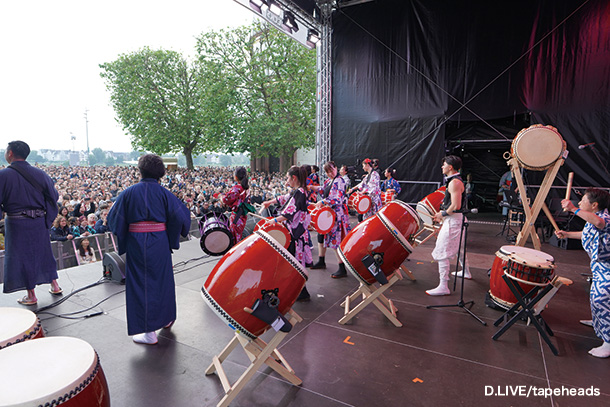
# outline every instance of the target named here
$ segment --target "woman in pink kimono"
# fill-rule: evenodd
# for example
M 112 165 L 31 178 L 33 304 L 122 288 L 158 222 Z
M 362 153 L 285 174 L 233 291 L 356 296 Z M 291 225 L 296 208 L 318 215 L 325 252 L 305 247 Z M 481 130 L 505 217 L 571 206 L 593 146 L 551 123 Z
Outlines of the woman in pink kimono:
M 244 207 L 244 203 L 249 203 L 249 196 L 248 189 L 249 189 L 247 172 L 244 167 L 239 167 L 235 169 L 234 178 L 236 184 L 222 197 L 222 201 L 225 206 L 229 207 L 232 212 L 229 219 L 229 226 L 234 238 L 234 244 L 240 241 L 246 224 L 247 216 L 247 212 Z
M 360 183 L 351 189 L 348 193 L 349 196 L 354 190 L 359 190 L 363 193 L 368 194 L 371 199 L 372 203 L 370 210 L 363 215 L 363 220 L 367 219 L 377 213 L 382 206 L 380 195 L 381 192 L 380 187 L 380 180 L 379 173 L 373 169 L 373 161 L 367 158 L 363 161 L 362 166 L 364 170 L 367 174 Z

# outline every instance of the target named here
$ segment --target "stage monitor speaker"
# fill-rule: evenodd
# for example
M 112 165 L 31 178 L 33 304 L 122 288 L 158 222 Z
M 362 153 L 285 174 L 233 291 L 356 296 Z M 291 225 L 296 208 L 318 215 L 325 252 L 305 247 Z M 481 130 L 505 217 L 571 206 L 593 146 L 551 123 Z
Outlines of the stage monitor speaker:
M 583 250 L 583 248 L 580 239 L 571 239 L 567 238 L 561 239 L 557 238 L 557 236 L 553 234 L 550 238 L 548 243 L 553 246 L 558 247 L 565 250 Z
M 111 252 L 104 254 L 102 263 L 103 265 L 103 277 L 108 278 L 119 283 L 124 284 L 125 282 L 125 254 L 120 256 L 115 252 Z

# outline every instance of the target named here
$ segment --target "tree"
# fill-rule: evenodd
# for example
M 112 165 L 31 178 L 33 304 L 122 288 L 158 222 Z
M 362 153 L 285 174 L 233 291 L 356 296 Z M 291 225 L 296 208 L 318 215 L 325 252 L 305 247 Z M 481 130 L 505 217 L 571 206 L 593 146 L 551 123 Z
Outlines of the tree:
M 265 23 L 255 23 L 251 26 L 224 31 L 203 33 L 197 40 L 197 51 L 202 62 L 213 62 L 222 67 L 223 76 L 235 83 L 239 94 L 233 115 L 234 130 L 231 134 L 234 138 L 226 140 L 224 152 L 249 152 L 256 157 L 271 155 L 287 157 L 289 163 L 296 149 L 303 147 L 312 148 L 315 144 L 315 128 L 316 56 L 315 51 L 309 50 Z
M 205 151 L 213 151 L 222 145 L 222 140 L 231 130 L 229 113 L 235 96 L 235 87 L 224 77 L 218 64 L 213 62 L 188 61 L 175 51 L 144 49 L 133 53 L 122 55 L 115 61 L 99 65 L 103 71 L 101 75 L 105 80 L 118 121 L 131 136 L 132 146 L 136 149 L 153 152 L 157 154 L 180 153 L 184 154 L 188 168 L 193 169 L 192 156 Z
M 38 153 L 36 150 L 32 150 L 28 156 L 27 160 L 31 163 L 42 163 L 46 161 L 46 159 L 39 154 Z

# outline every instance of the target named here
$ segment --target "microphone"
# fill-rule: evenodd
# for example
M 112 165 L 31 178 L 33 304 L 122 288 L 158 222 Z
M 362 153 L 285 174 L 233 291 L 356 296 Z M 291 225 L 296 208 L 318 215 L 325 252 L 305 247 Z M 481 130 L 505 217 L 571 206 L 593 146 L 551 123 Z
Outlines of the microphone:
M 582 149 L 581 150 L 585 148 L 594 146 L 596 143 L 594 142 L 590 142 L 592 143 L 583 144 L 578 146 L 578 149 Z

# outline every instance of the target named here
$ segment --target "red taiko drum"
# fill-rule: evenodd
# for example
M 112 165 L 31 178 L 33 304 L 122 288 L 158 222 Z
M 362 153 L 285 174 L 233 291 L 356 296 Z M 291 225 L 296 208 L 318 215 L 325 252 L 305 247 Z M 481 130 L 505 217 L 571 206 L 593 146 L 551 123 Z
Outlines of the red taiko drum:
M 78 338 L 66 337 L 48 337 L 16 344 L 0 351 L 0 382 L 3 388 L 1 397 L 3 406 L 54 406 L 59 405 L 69 407 L 110 407 L 110 398 L 107 382 L 97 354 L 90 344 Z M 27 370 L 25 366 L 36 366 Z
M 394 192 L 388 191 L 384 192 L 383 191 L 380 195 L 383 206 L 384 205 L 393 200 L 395 195 Z
M 290 244 L 291 240 L 290 234 L 287 228 L 280 223 L 278 223 L 271 221 L 260 220 L 255 226 L 254 231 L 262 230 L 271 236 L 285 248 L 288 249 Z M 268 219 L 274 219 L 269 217 Z
M 33 312 L 25 309 L 9 307 L 4 307 L 0 309 L 0 349 L 28 340 L 44 337 L 44 333 L 38 318 Z
M 433 221 L 432 219 L 435 214 L 440 211 L 440 207 L 444 198 L 445 194 L 446 186 L 441 186 L 440 188 L 423 198 L 417 205 L 417 212 L 421 219 L 425 224 L 432 225 Z
M 383 255 L 383 262 L 380 270 L 387 276 L 394 272 L 405 260 L 413 250 L 409 240 L 419 231 L 419 220 L 414 210 L 406 204 L 397 199 L 383 206 L 378 213 L 357 225 L 342 241 L 338 252 L 347 269 L 360 281 L 369 285 L 376 282 L 375 278 L 363 263 L 362 260 L 368 255 L 379 253 Z
M 554 271 L 554 260 L 552 256 L 546 253 L 525 247 L 507 245 L 502 247 L 496 253 L 496 257 L 493 263 L 490 276 L 490 298 L 492 302 L 500 307 L 508 310 L 517 303 L 517 299 L 512 292 L 502 277 L 505 273 L 515 280 L 526 294 L 536 286 L 546 285 L 553 275 Z
M 238 331 L 248 337 L 254 339 L 266 331 L 270 326 L 256 317 L 244 311 L 244 307 L 252 308 L 257 299 L 261 299 L 261 290 L 272 290 L 277 289 L 277 295 L 279 302 L 277 309 L 281 315 L 286 314 L 293 305 L 304 286 L 307 278 L 307 273 L 305 269 L 286 249 L 278 244 L 276 240 L 263 231 L 259 230 L 241 241 L 231 249 L 216 265 L 202 287 L 202 295 L 213 311 L 233 329 Z
M 348 207 L 360 214 L 365 214 L 371 209 L 372 205 L 372 200 L 368 195 L 357 192 L 355 192 L 348 198 Z
M 334 210 L 327 206 L 323 206 L 318 208 L 314 205 L 309 205 L 308 210 L 311 217 L 311 221 L 309 229 L 314 230 L 320 234 L 327 234 L 334 228 L 336 215 Z

